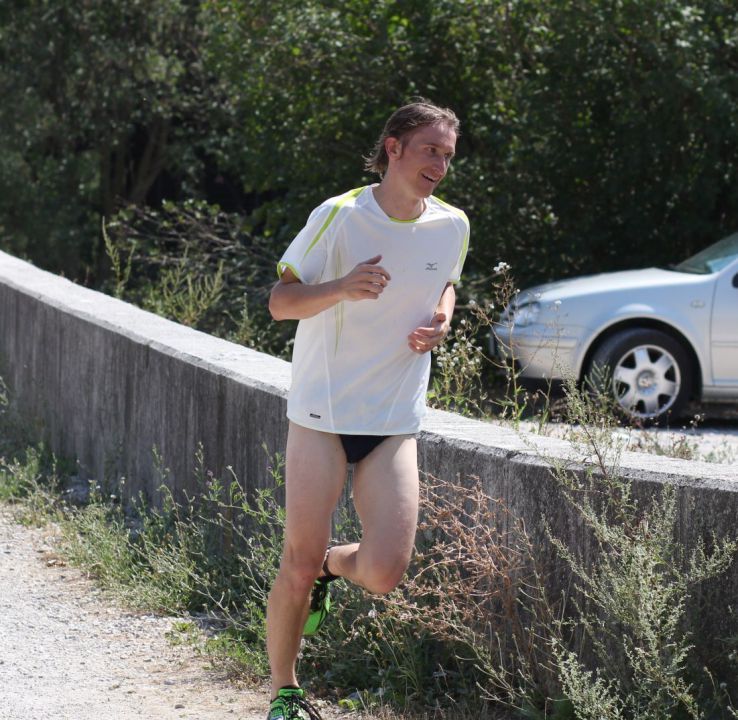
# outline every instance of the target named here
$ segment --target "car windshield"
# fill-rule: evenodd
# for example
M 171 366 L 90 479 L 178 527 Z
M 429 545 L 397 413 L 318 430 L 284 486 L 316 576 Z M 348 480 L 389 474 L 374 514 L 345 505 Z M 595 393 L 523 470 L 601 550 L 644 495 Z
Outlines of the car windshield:
M 709 274 L 719 271 L 738 257 L 738 232 L 721 240 L 673 267 L 674 271 L 696 274 Z

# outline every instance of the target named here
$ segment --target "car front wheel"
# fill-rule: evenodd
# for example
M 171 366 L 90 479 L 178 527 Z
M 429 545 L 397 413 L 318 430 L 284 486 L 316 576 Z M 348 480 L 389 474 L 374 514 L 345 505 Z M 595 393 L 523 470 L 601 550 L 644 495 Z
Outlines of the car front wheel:
M 619 407 L 632 422 L 663 422 L 670 417 L 678 417 L 689 398 L 692 381 L 692 363 L 683 346 L 671 336 L 658 330 L 643 328 L 631 328 L 617 333 L 604 341 L 593 354 L 587 377 L 588 383 L 601 391 L 611 392 Z

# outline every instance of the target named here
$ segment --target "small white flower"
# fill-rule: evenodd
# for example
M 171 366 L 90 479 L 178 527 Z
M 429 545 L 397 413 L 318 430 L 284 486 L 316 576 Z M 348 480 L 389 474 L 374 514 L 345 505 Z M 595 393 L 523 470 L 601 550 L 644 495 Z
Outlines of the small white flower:
M 476 306 L 476 302 L 474 299 L 470 299 L 468 304 L 469 304 L 470 307 L 474 307 Z
M 376 609 L 372 608 L 368 613 L 368 617 L 372 619 L 374 619 L 377 617 L 377 613 Z

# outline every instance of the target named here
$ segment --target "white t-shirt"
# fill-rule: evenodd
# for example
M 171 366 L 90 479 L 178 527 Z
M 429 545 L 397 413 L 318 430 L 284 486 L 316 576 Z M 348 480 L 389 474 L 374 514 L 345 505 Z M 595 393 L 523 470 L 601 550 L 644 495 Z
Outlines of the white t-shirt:
M 291 390 L 289 394 L 287 417 L 300 426 L 338 434 L 396 435 L 416 432 L 425 413 L 425 399 L 430 373 L 431 353 L 417 354 L 408 347 L 407 337 L 416 327 L 429 325 L 446 284 L 458 282 L 468 247 L 469 223 L 465 213 L 435 198 L 428 197 L 423 215 L 412 221 L 393 220 L 377 205 L 371 185 L 328 200 L 312 212 L 305 227 L 292 242 L 277 265 L 280 276 L 287 267 L 305 284 L 315 284 L 343 277 L 358 264 L 377 255 L 392 278 L 377 300 L 344 301 L 299 323 L 293 349 Z

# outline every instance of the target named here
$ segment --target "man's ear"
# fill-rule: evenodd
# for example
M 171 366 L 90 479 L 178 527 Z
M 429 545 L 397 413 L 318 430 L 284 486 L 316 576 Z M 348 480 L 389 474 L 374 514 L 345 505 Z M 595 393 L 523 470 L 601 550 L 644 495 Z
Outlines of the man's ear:
M 385 150 L 387 154 L 388 158 L 394 158 L 396 159 L 400 157 L 402 153 L 402 142 L 398 138 L 394 137 L 389 137 L 385 139 Z

